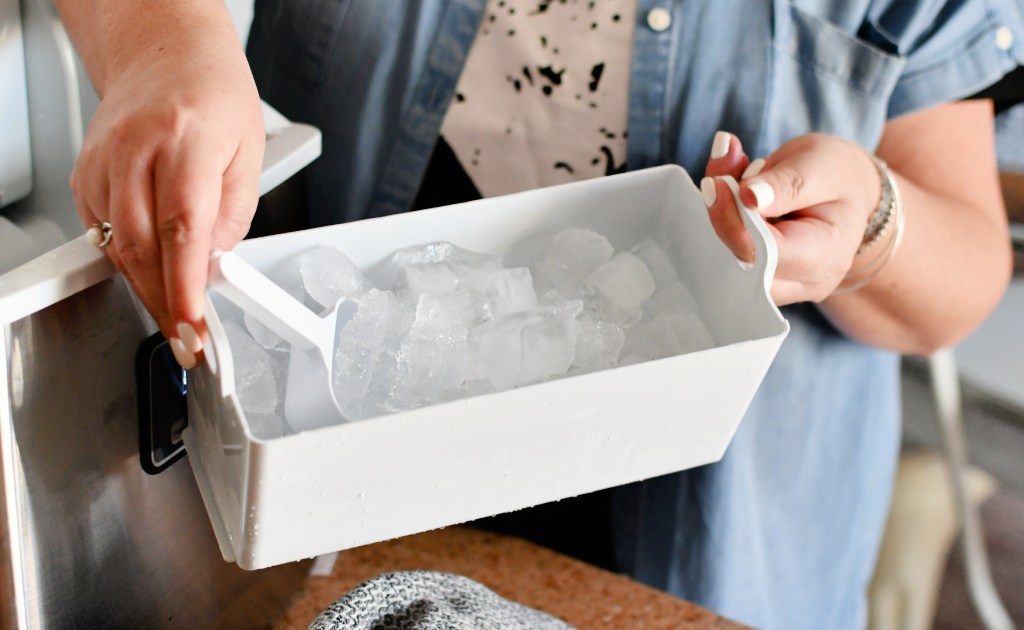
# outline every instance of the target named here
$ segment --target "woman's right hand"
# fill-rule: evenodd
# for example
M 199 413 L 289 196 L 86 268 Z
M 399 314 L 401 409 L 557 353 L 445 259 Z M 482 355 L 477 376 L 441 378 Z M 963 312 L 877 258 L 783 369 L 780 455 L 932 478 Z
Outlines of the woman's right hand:
M 109 13 L 122 13 L 116 20 L 108 14 L 86 41 L 75 37 L 101 98 L 71 178 L 79 214 L 87 227 L 109 221 L 112 237 L 103 250 L 130 283 L 167 338 L 179 362 L 188 369 L 200 361 L 205 331 L 203 313 L 210 252 L 214 249 L 230 249 L 245 236 L 256 207 L 265 138 L 260 101 L 244 53 L 221 2 L 184 2 L 167 5 L 148 16 L 123 5 L 112 8 Z M 61 8 L 73 37 L 91 18 L 81 14 L 86 4 L 68 0 Z M 164 23 L 144 29 L 131 19 L 151 20 L 163 10 Z M 110 37 L 105 46 L 97 42 L 104 34 Z M 102 12 L 104 8 L 92 7 L 88 11 Z

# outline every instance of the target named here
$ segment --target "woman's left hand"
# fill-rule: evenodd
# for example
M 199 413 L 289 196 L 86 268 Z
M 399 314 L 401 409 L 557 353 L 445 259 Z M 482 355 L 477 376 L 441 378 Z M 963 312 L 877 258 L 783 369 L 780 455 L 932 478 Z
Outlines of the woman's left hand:
M 755 243 L 742 222 L 731 191 L 719 177 L 732 176 L 740 183 L 740 199 L 766 219 L 777 244 L 778 262 L 771 292 L 775 302 L 780 305 L 804 301 L 820 302 L 832 294 L 850 270 L 870 217 L 878 205 L 881 192 L 881 180 L 876 166 L 863 148 L 839 138 L 823 134 L 809 134 L 790 141 L 762 160 L 749 161 L 737 137 L 720 131 L 716 137 L 701 187 L 713 226 L 719 237 L 739 259 L 753 263 Z

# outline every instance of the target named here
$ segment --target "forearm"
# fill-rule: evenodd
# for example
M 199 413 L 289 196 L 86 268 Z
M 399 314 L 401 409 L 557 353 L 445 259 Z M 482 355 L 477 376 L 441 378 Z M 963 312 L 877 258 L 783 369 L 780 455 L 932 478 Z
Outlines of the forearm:
M 194 59 L 211 59 L 229 49 L 233 58 L 243 58 L 240 45 L 223 2 L 219 0 L 176 0 L 172 2 L 148 0 L 89 0 L 55 0 L 56 7 L 89 73 L 91 82 L 102 98 L 111 81 L 126 73 L 142 71 L 156 60 L 182 56 Z
M 997 304 L 1009 281 L 1012 261 L 1004 209 L 999 190 L 990 131 L 986 134 L 984 124 L 969 124 L 967 128 L 953 129 L 941 124 L 943 117 L 969 112 L 973 117 L 983 105 L 974 103 L 957 105 L 959 111 L 945 111 L 926 128 L 912 122 L 898 122 L 879 148 L 879 155 L 889 162 L 900 187 L 906 220 L 902 241 L 891 261 L 870 283 L 858 290 L 828 298 L 820 305 L 823 312 L 843 333 L 869 344 L 916 354 L 927 354 L 956 342 L 973 330 Z M 911 151 L 907 138 L 926 144 L 934 142 L 943 151 Z M 857 257 L 869 259 L 888 244 L 881 241 Z M 886 238 L 894 238 L 892 228 Z

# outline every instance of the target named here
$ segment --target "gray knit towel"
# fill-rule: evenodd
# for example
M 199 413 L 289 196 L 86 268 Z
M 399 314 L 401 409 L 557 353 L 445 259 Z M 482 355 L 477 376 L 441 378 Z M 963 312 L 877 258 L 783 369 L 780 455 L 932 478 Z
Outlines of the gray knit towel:
M 341 597 L 312 621 L 309 630 L 573 630 L 571 626 L 549 615 L 503 598 L 483 585 L 463 576 L 433 571 L 408 571 L 384 574 L 362 583 Z

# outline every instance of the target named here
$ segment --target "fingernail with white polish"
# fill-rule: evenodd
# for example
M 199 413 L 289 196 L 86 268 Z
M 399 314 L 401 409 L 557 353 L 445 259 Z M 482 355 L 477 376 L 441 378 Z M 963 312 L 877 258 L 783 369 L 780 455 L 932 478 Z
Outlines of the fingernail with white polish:
M 701 191 L 705 205 L 709 208 L 717 201 L 717 194 L 716 185 L 714 179 L 709 177 L 704 177 L 701 181 L 700 185 Z
M 730 144 L 730 134 L 722 131 L 717 131 L 714 137 L 710 155 L 710 159 L 720 159 L 726 156 L 728 152 Z
M 176 360 L 184 369 L 191 369 L 197 364 L 197 360 L 195 354 L 188 351 L 183 340 L 173 337 L 168 340 L 169 345 Z
M 203 344 L 202 340 L 192 325 L 186 322 L 182 322 L 177 325 L 176 330 L 179 338 L 184 345 L 185 349 L 195 355 L 203 349 Z
M 758 158 L 751 162 L 741 176 L 741 179 L 744 179 L 755 176 L 762 171 L 766 163 L 763 158 Z
M 771 205 L 774 200 L 774 192 L 772 188 L 767 182 L 761 181 L 757 181 L 748 184 L 748 188 L 755 198 L 757 209 L 763 209 Z

